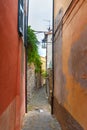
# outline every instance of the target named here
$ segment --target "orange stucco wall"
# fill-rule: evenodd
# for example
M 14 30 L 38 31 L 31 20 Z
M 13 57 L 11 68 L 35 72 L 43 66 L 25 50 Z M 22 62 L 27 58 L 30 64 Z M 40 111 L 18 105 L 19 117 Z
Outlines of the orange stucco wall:
M 23 46 L 24 46 L 21 38 L 19 37 L 17 29 L 18 23 L 18 0 L 1 0 L 0 3 L 0 130 L 19 130 L 20 126 L 21 128 L 21 123 L 25 110 L 25 98 L 24 100 L 25 94 L 25 66 L 24 59 L 25 55 L 25 50 Z
M 63 10 L 63 14 L 64 14 L 72 1 L 73 0 L 55 0 L 54 3 L 54 8 L 55 6 L 54 10 L 55 14 L 54 15 L 55 19 L 57 15 L 61 8 Z
M 54 96 L 60 105 L 64 107 L 81 126 L 84 130 L 87 130 L 87 1 L 85 0 L 76 0 L 76 1 L 73 1 L 72 5 L 66 13 L 61 22 L 61 29 L 60 27 L 57 31 L 57 34 L 55 35 L 55 39 L 54 52 L 55 50 L 54 59 L 54 74 L 55 78 L 54 83 Z M 58 30 L 60 30 L 59 34 L 58 35 Z M 77 1 L 76 5 L 75 3 Z M 54 26 L 57 27 L 57 26 L 58 25 Z M 60 33 L 61 31 L 61 35 Z

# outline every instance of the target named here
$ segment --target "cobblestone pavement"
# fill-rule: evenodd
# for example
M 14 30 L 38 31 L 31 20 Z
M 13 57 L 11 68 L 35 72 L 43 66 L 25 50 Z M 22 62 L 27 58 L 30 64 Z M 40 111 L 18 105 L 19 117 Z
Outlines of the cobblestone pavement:
M 24 122 L 24 126 L 23 126 L 22 130 L 61 130 L 60 126 L 56 119 L 50 114 L 50 105 L 48 103 L 46 95 L 45 90 L 46 89 L 42 88 L 38 90 L 34 93 L 34 95 L 32 99 L 31 99 L 29 104 L 27 105 L 31 105 L 31 109 L 29 110 L 32 110 L 28 112 L 25 116 Z
M 48 102 L 48 98 L 46 94 L 46 89 L 47 88 L 43 87 L 39 89 L 38 89 L 35 91 L 34 92 L 32 98 L 31 98 L 29 103 L 28 104 L 28 108 L 27 106 L 28 110 L 29 111 L 30 111 L 40 108 L 38 109 L 42 109 L 50 112 L 51 110 L 50 104 Z

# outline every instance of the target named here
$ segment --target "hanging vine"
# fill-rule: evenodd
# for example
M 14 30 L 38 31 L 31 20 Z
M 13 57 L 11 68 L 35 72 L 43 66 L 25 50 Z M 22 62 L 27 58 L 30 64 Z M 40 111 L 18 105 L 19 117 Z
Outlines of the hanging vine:
M 36 36 L 34 32 L 34 29 L 33 31 L 29 25 L 27 34 L 28 44 L 28 63 L 31 64 L 33 63 L 35 67 L 35 71 L 38 72 L 40 72 L 42 62 L 41 64 L 41 61 L 40 56 L 38 52 L 38 46 L 37 45 L 38 41 Z

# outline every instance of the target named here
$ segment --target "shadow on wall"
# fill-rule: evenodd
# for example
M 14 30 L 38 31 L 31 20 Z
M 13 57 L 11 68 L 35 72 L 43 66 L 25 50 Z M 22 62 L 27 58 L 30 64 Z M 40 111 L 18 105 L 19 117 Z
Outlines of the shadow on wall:
M 72 75 L 76 82 L 79 82 L 81 86 L 87 88 L 87 27 L 84 32 L 84 33 L 81 34 L 80 38 L 76 43 L 72 44 L 70 57 L 69 60 L 69 71 L 71 75 Z
M 59 103 L 62 104 L 64 103 L 65 99 L 67 94 L 65 90 L 66 79 L 63 73 L 63 69 L 62 56 L 62 34 L 63 22 L 63 18 L 62 20 L 63 16 L 63 11 L 62 7 L 59 11 L 59 12 L 55 20 L 54 27 L 54 53 L 55 51 L 54 56 L 54 77 L 55 81 L 54 79 L 55 89 L 55 94 L 57 97 Z
M 54 114 L 57 118 L 61 125 L 63 130 L 83 130 L 82 126 L 75 120 L 73 116 L 72 117 L 68 110 L 65 109 L 64 104 L 67 100 L 68 96 L 68 89 L 66 87 L 66 78 L 63 72 L 63 65 L 64 67 L 63 63 L 65 62 L 66 57 L 63 57 L 63 49 L 66 49 L 63 46 L 63 9 L 61 8 L 55 20 L 54 31 L 54 104 L 53 108 Z M 79 51 L 81 51 L 79 49 L 82 45 L 81 44 L 79 48 L 79 45 L 80 44 L 76 43 L 78 44 L 73 47 L 72 46 L 72 51 L 70 59 L 73 61 L 68 61 L 72 63 L 69 63 L 70 73 L 73 73 L 73 75 L 75 75 L 76 69 L 76 67 L 79 65 L 75 66 L 75 63 L 79 64 L 77 58 L 78 60 L 78 56 L 80 56 L 76 54 L 79 53 L 77 54 L 81 53 Z M 82 65 L 80 67 L 84 67 L 84 71 L 87 71 L 86 64 L 87 61 L 85 61 L 85 64 L 81 63 Z M 79 62 L 82 62 L 82 60 L 85 60 L 82 55 L 81 54 L 81 59 L 83 59 Z M 86 42 L 84 40 L 83 46 L 85 46 Z M 78 52 L 74 50 L 78 48 L 78 51 Z M 79 76 L 79 72 L 77 68 L 78 74 Z M 73 72 L 70 70 L 73 70 L 74 68 L 74 71 Z M 83 70 L 80 70 L 80 74 L 82 71 Z M 74 54 L 73 51 L 74 51 L 76 52 Z M 75 55 L 77 55 L 77 56 L 76 58 Z M 85 35 L 87 35 L 86 33 Z M 81 42 L 80 40 L 79 42 Z M 64 44 L 66 44 L 65 42 Z M 73 56 L 73 60 L 72 58 Z M 82 68 L 78 68 L 80 69 Z M 77 81 L 77 78 L 76 79 Z

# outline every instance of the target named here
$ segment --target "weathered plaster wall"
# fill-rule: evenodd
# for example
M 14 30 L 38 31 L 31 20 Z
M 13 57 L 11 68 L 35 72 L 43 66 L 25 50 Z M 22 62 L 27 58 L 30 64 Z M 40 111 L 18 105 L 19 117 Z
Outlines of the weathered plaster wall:
M 18 26 L 18 0 L 13 1 L 11 0 L 1 0 L 0 3 L 0 130 L 20 130 L 21 124 L 22 119 L 25 111 L 25 98 L 24 100 L 25 92 L 25 72 L 24 67 L 25 69 L 25 64 L 23 58 L 25 57 L 24 54 L 25 50 L 23 46 L 22 39 L 19 37 L 17 29 L 18 29 L 17 24 Z
M 47 69 L 48 76 L 47 81 L 47 94 L 49 102 L 51 105 L 52 92 L 52 84 L 53 86 L 52 77 L 52 69 L 48 68 L 50 69 Z
M 57 15 L 60 10 L 63 10 L 63 15 L 65 13 L 70 4 L 73 0 L 55 0 L 54 3 L 55 8 L 54 9 L 55 12 L 54 17 L 56 18 Z
M 48 34 L 47 43 L 48 41 L 47 46 L 47 55 L 46 53 L 47 57 L 47 68 L 52 68 L 52 32 L 49 32 Z
M 32 96 L 33 92 L 36 87 L 36 84 L 35 79 L 36 81 L 35 76 L 35 68 L 33 64 L 32 65 L 28 65 L 27 69 L 28 67 L 27 72 L 27 100 L 29 103 L 29 100 Z
M 72 129 L 79 130 L 87 130 L 87 114 L 86 110 L 87 106 L 87 61 L 87 43 L 86 45 L 87 39 L 87 14 L 86 16 L 87 10 L 87 1 L 85 0 L 75 0 L 77 1 L 73 1 L 72 6 L 70 6 L 70 7 L 61 21 L 61 22 L 58 28 L 58 22 L 56 22 L 54 23 L 56 24 L 55 29 L 55 39 L 54 52 L 55 50 L 54 59 L 54 69 L 55 67 L 54 74 L 54 100 L 54 112 L 57 117 L 63 125 L 63 129 L 66 130 L 74 130 Z M 59 18 L 61 19 L 63 12 L 62 14 L 62 10 L 59 14 Z M 59 114 L 58 116 L 58 109 L 60 114 L 62 115 Z M 57 17 L 56 21 L 57 21 L 58 17 L 58 14 Z M 70 124 L 71 122 L 71 126 L 69 126 Z M 63 118 L 60 117 L 62 116 Z

